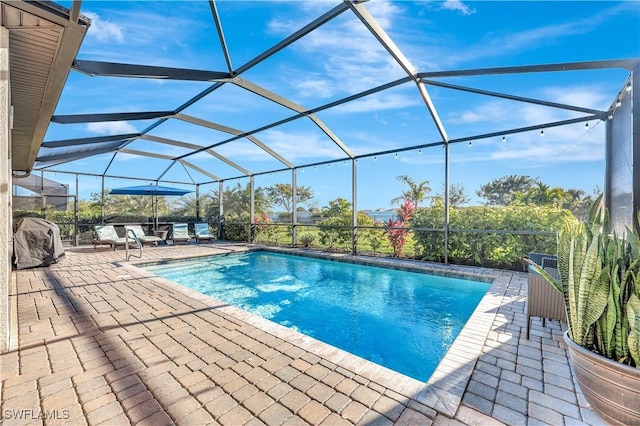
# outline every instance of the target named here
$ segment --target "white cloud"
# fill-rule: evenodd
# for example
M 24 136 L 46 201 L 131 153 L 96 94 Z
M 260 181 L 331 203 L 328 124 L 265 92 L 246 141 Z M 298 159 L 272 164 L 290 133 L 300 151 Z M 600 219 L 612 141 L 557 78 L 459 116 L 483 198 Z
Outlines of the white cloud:
M 330 139 L 313 133 L 293 132 L 288 132 L 277 130 L 271 130 L 264 133 L 262 139 L 268 146 L 290 161 L 294 161 L 312 158 L 337 158 L 345 155 Z
M 331 112 L 340 113 L 358 113 L 374 111 L 381 111 L 405 108 L 420 105 L 421 101 L 417 93 L 413 96 L 388 93 L 378 93 L 373 95 L 356 100 L 336 107 L 331 109 Z
M 138 131 L 134 126 L 125 121 L 118 121 L 114 122 L 106 122 L 88 123 L 86 128 L 89 132 L 101 134 L 111 135 L 122 134 L 137 133 Z
M 343 16 L 327 25 L 317 29 L 292 45 L 292 49 L 305 58 L 307 65 L 288 70 L 282 74 L 287 81 L 287 85 L 293 85 L 299 97 L 303 99 L 320 97 L 325 99 L 341 94 L 353 94 L 406 75 L 399 66 L 359 19 L 350 12 L 346 12 Z M 402 11 L 393 1 L 367 2 L 365 6 L 380 25 L 387 31 L 392 29 L 397 15 Z M 306 22 L 307 16 L 298 21 L 288 20 L 270 20 L 267 30 L 279 36 L 288 35 Z M 314 69 L 310 70 L 308 64 L 313 64 Z
M 449 10 L 457 11 L 464 15 L 470 15 L 475 13 L 475 9 L 472 8 L 465 4 L 460 0 L 445 0 L 442 4 L 442 8 Z
M 397 5 L 397 4 L 391 1 L 373 1 L 373 2 L 364 3 L 371 14 L 382 27 L 386 30 L 392 28 L 396 16 L 403 12 Z
M 202 13 L 203 2 L 159 2 L 167 4 L 154 6 L 146 2 L 132 2 L 125 8 L 118 7 L 109 10 L 108 21 L 98 13 L 90 11 L 82 13 L 93 20 L 80 53 L 83 58 L 106 61 L 192 68 L 203 67 L 202 63 L 210 63 L 202 57 L 201 51 L 192 43 L 194 39 L 207 31 L 215 31 L 212 22 L 198 18 Z M 191 64 L 186 66 L 185 59 Z M 180 54 L 175 54 L 178 49 Z
M 540 95 L 543 99 L 574 106 L 580 106 L 586 108 L 598 109 L 603 110 L 607 110 L 612 100 L 611 93 L 606 93 L 593 87 L 581 86 L 579 87 L 548 87 L 542 90 Z
M 472 110 L 463 110 L 450 113 L 447 118 L 447 123 L 454 124 L 466 124 L 487 122 L 488 123 L 500 121 L 503 121 L 506 117 L 511 115 L 511 110 L 507 109 L 505 105 L 492 101 L 488 101 L 477 106 Z
M 583 34 L 589 34 L 617 15 L 637 13 L 637 2 L 602 2 L 603 5 L 613 5 L 587 17 L 576 18 L 560 16 L 554 17 L 565 20 L 552 23 L 546 20 L 529 20 L 531 27 L 514 31 L 509 23 L 496 27 L 495 31 L 486 33 L 477 37 L 475 44 L 460 40 L 458 35 L 445 32 L 429 32 L 429 26 L 425 25 L 424 31 L 415 37 L 420 38 L 409 42 L 405 52 L 408 57 L 416 58 L 414 63 L 422 70 L 435 70 L 459 67 L 464 64 L 471 63 L 489 58 L 505 58 L 515 53 L 522 54 L 542 49 L 575 38 L 574 43 L 581 43 L 577 37 Z M 425 11 L 432 12 L 435 4 L 440 3 L 432 0 L 422 2 Z M 438 58 L 431 61 L 427 58 Z M 454 6 L 455 2 L 449 5 Z M 444 10 L 444 6 L 439 9 Z
M 305 98 L 326 98 L 331 96 L 333 92 L 333 85 L 327 80 L 323 80 L 321 76 L 316 79 L 312 79 L 304 81 L 299 81 L 294 83 L 294 84 L 298 91 L 298 95 Z
M 592 162 L 602 162 L 605 154 L 604 131 L 604 126 L 595 122 L 586 130 L 583 124 L 579 124 L 545 129 L 545 135 L 541 136 L 538 131 L 509 135 L 504 143 L 498 138 L 473 141 L 471 146 L 467 148 L 467 142 L 453 145 L 455 150 L 451 156 L 451 162 L 456 164 L 477 163 L 486 164 L 489 168 L 491 163 L 507 164 L 514 169 L 522 170 L 537 169 L 550 169 L 571 163 Z M 427 165 L 442 164 L 444 160 L 440 148 L 430 148 L 421 155 L 401 155 L 399 160 L 414 165 Z
M 602 161 L 605 155 L 604 142 L 604 125 L 600 126 L 598 122 L 594 122 L 590 129 L 585 129 L 584 124 L 577 124 L 546 129 L 543 137 L 537 132 L 530 132 L 526 134 L 508 136 L 508 140 L 505 144 L 501 144 L 499 149 L 491 153 L 488 159 L 502 161 L 506 160 L 518 162 L 523 167 L 539 167 L 552 163 Z
M 556 164 L 565 163 L 600 161 L 604 160 L 604 124 L 594 119 L 587 128 L 581 123 L 545 129 L 543 136 L 537 131 L 507 135 L 505 144 L 499 136 L 491 140 L 479 140 L 473 142 L 473 149 L 452 156 L 452 161 L 465 162 L 506 161 L 514 167 L 527 168 L 552 167 Z M 491 99 L 477 104 L 473 107 L 448 114 L 444 126 L 473 125 L 477 134 L 554 122 L 586 115 L 582 113 L 525 103 Z M 564 104 L 597 108 L 605 107 L 608 97 L 605 91 L 597 87 L 576 86 L 572 87 L 546 87 L 537 89 L 536 98 Z
M 306 159 L 329 158 L 336 158 L 343 157 L 344 153 L 328 138 L 322 135 L 309 132 L 296 132 L 271 129 L 256 135 L 259 140 L 287 160 L 295 163 Z M 255 161 L 277 161 L 268 153 L 252 143 L 244 141 L 240 143 L 229 143 L 214 149 L 219 154 L 242 164 Z M 201 152 L 187 158 L 187 161 L 195 160 L 200 161 L 212 159 L 209 153 Z
M 114 42 L 118 44 L 123 44 L 125 40 L 123 29 L 120 25 L 109 21 L 102 20 L 98 14 L 88 11 L 83 13 L 84 15 L 91 19 L 91 24 L 87 33 L 88 36 L 95 37 L 98 41 L 106 43 Z
M 522 127 L 573 118 L 584 115 L 583 113 L 528 103 L 490 98 L 485 102 L 475 103 L 473 108 L 458 110 L 447 115 L 446 124 L 501 123 L 501 127 Z M 524 95 L 535 99 L 558 103 L 564 105 L 606 110 L 611 95 L 599 87 L 583 86 L 571 86 L 558 87 L 550 86 L 535 89 L 535 95 Z

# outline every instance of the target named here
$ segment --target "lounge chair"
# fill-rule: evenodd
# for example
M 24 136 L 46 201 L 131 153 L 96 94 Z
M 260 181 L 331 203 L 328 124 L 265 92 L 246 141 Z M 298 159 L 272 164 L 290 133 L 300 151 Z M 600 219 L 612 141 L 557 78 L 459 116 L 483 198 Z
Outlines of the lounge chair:
M 119 237 L 113 225 L 95 225 L 94 230 L 97 237 L 93 239 L 92 243 L 93 243 L 95 249 L 97 245 L 103 245 L 107 244 L 111 246 L 115 250 L 117 246 L 125 246 L 127 240 L 123 237 Z
M 215 236 L 210 232 L 208 223 L 195 223 L 195 235 L 196 243 L 199 243 L 201 241 L 207 241 L 215 239 Z
M 133 232 L 143 245 L 148 243 L 153 244 L 159 245 L 158 244 L 162 239 L 156 236 L 147 236 L 140 225 L 125 225 L 125 229 Z
M 174 244 L 180 242 L 184 242 L 188 243 L 191 238 L 188 232 L 188 225 L 185 223 L 174 223 L 172 227 L 173 228 L 172 233 L 173 233 L 172 237 Z

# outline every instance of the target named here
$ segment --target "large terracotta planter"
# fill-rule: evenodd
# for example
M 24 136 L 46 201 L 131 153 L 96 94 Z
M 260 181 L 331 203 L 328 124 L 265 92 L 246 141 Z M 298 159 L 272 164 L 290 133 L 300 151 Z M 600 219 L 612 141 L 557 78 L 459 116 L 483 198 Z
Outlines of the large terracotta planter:
M 640 370 L 611 360 L 579 346 L 568 337 L 568 332 L 565 332 L 564 337 L 569 349 L 571 364 L 574 370 L 580 388 L 591 407 L 606 421 L 614 425 L 640 425 Z

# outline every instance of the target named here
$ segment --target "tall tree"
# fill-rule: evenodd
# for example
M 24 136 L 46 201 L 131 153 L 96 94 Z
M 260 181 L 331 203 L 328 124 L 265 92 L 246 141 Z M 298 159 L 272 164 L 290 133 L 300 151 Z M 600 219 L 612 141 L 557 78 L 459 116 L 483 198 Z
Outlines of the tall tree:
M 404 174 L 397 177 L 396 179 L 406 185 L 408 188 L 402 191 L 402 195 L 391 200 L 391 204 L 399 204 L 407 200 L 411 201 L 416 207 L 425 199 L 426 194 L 430 192 L 429 181 L 416 182 L 408 175 Z
M 482 186 L 475 192 L 478 196 L 485 199 L 487 205 L 509 205 L 515 200 L 514 193 L 525 193 L 536 185 L 540 181 L 536 178 L 532 178 L 528 176 L 509 175 L 495 179 L 488 183 Z
M 235 186 L 229 186 L 223 189 L 223 201 L 224 214 L 227 219 L 243 217 L 249 217 L 251 197 L 251 187 L 249 182 L 244 186 L 238 181 Z M 270 204 L 263 187 L 254 188 L 254 208 L 256 214 L 261 214 L 265 212 L 269 209 Z M 210 210 L 205 213 L 206 216 L 215 217 L 219 215 L 219 191 L 214 189 L 211 193 L 211 205 Z
M 324 212 L 327 217 L 341 216 L 346 212 L 351 212 L 351 203 L 345 199 L 340 197 L 329 201 L 329 205 L 323 208 Z
M 266 193 L 271 205 L 275 205 L 283 208 L 286 213 L 293 213 L 293 193 L 292 184 L 278 183 L 266 188 Z M 297 186 L 297 202 L 301 204 L 309 205 L 314 195 L 312 190 L 310 187 L 302 186 Z
M 188 194 L 172 201 L 170 213 L 171 215 L 180 216 L 196 216 L 196 199 L 195 194 Z M 209 214 L 210 212 L 218 209 L 218 205 L 215 204 L 211 193 L 204 193 L 199 196 L 200 211 L 204 216 L 205 218 L 209 218 Z
M 517 192 L 514 194 L 515 202 L 526 204 L 533 204 L 541 206 L 545 205 L 562 206 L 566 197 L 565 196 L 565 191 L 559 187 L 551 187 L 548 185 L 538 181 L 532 188 L 524 192 Z
M 454 183 L 450 185 L 449 192 L 449 204 L 453 207 L 458 207 L 469 202 L 470 198 L 467 194 L 464 185 L 460 183 Z M 434 199 L 440 200 L 440 202 L 444 203 L 445 195 L 444 183 L 441 192 L 435 194 Z
M 571 210 L 578 219 L 585 220 L 588 218 L 588 214 L 594 202 L 598 199 L 602 192 L 600 188 L 596 187 L 591 194 L 586 194 L 586 192 L 582 190 L 572 189 L 567 189 L 565 192 L 565 200 L 563 206 L 566 209 Z

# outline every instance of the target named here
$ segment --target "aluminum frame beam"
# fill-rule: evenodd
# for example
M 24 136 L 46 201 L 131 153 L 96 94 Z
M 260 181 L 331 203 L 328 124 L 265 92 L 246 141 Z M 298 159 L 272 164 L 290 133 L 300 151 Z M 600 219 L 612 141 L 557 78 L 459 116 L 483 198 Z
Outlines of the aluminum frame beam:
M 309 110 L 296 103 L 247 80 L 238 77 L 233 80 L 233 84 L 289 109 L 307 117 L 312 121 L 347 155 L 351 158 L 354 158 L 354 153 L 316 116 L 308 111 Z
M 233 75 L 233 68 L 231 62 L 230 56 L 224 35 L 221 22 L 215 1 L 213 0 L 209 0 L 209 3 L 213 19 L 215 24 L 222 50 L 228 70 L 230 75 Z
M 57 154 L 50 154 L 43 156 L 37 157 L 35 161 L 40 162 L 48 162 L 52 161 L 65 160 L 62 162 L 66 162 L 88 157 L 96 155 L 115 151 L 118 147 L 108 147 L 94 150 L 80 151 L 73 152 L 69 153 L 69 152 Z M 43 170 L 44 168 L 39 169 Z
M 174 111 L 153 111 L 151 112 L 137 112 L 115 113 L 80 114 L 68 115 L 55 115 L 51 118 L 51 122 L 62 124 L 75 124 L 95 122 L 130 121 L 128 120 L 141 120 L 152 119 L 162 117 L 169 117 L 173 115 Z
M 174 157 L 169 155 L 149 152 L 145 151 L 134 150 L 125 148 L 120 148 L 122 149 L 118 149 L 118 153 L 135 155 L 140 156 L 170 160 L 174 160 Z
M 157 180 L 158 182 L 165 173 L 177 162 L 178 162 L 211 178 L 215 180 L 221 180 L 220 178 L 193 164 L 184 160 L 176 160 L 173 156 L 162 154 L 146 152 L 146 151 L 133 150 L 124 148 L 118 150 L 118 153 L 149 157 L 169 160 L 173 161 L 171 165 L 165 170 Z
M 417 71 L 407 58 L 370 13 L 364 5 L 359 3 L 353 3 L 349 0 L 344 0 L 352 11 L 379 42 L 395 60 L 406 73 L 413 79 L 439 133 L 446 144 L 449 138 L 442 122 L 425 85 L 417 78 Z
M 174 118 L 187 122 L 226 133 L 236 135 L 246 135 L 245 137 L 257 146 L 279 161 L 291 169 L 295 166 L 275 151 L 266 145 L 253 135 L 247 135 L 246 132 L 216 123 L 180 113 L 176 113 Z
M 257 56 L 240 67 L 236 70 L 236 74 L 241 74 L 261 62 L 265 60 L 306 35 L 348 10 L 348 5 L 343 3 L 338 5 L 332 9 L 298 30 L 261 54 Z
M 527 73 L 556 72 L 590 70 L 613 68 L 621 68 L 631 71 L 634 66 L 640 65 L 640 59 L 616 59 L 612 60 L 606 60 L 575 62 L 533 65 L 500 67 L 457 70 L 426 72 L 420 72 L 416 75 L 420 78 L 432 78 L 451 77 L 474 76 Z
M 305 26 L 284 39 L 275 45 L 254 58 L 235 70 L 234 74 L 239 75 L 260 63 L 288 46 L 304 36 L 342 13 L 348 9 L 345 4 L 340 4 Z M 211 93 L 221 87 L 224 83 L 218 82 L 198 94 L 183 104 L 174 111 L 177 113 L 181 112 Z M 163 118 L 150 126 L 141 133 L 147 133 L 164 122 L 167 118 Z
M 105 171 L 101 176 L 105 176 L 118 152 L 127 153 L 137 153 L 151 157 L 172 159 L 172 163 L 161 176 L 178 162 L 211 178 L 221 182 L 218 177 L 186 161 L 187 156 L 206 151 L 247 175 L 254 175 L 240 167 L 224 160 L 210 149 L 245 137 L 291 169 L 296 170 L 292 164 L 258 140 L 253 134 L 304 117 L 310 118 L 353 160 L 359 158 L 462 142 L 518 133 L 604 118 L 605 112 L 584 108 L 431 81 L 428 77 L 450 77 L 545 72 L 571 71 L 610 68 L 621 68 L 634 70 L 637 77 L 640 60 L 636 59 L 509 67 L 418 73 L 401 51 L 360 2 L 347 0 L 240 67 L 236 73 L 242 73 L 273 55 L 350 8 L 354 13 L 407 74 L 405 78 L 310 110 L 248 81 L 235 77 L 215 2 L 210 0 L 209 3 L 229 72 L 207 71 L 90 61 L 76 61 L 73 66 L 79 71 L 101 71 L 91 75 L 103 75 L 140 78 L 164 78 L 209 81 L 201 78 L 223 75 L 216 83 L 192 98 L 176 110 L 156 117 L 133 118 L 124 114 L 151 114 L 155 113 L 92 114 L 69 116 L 53 116 L 64 121 L 50 121 L 66 124 L 101 121 L 113 121 L 161 118 L 141 133 L 125 139 L 114 139 L 110 136 L 45 142 L 43 146 L 50 148 L 104 142 L 121 141 L 120 150 L 115 153 Z M 313 114 L 409 81 L 414 81 L 442 137 L 442 141 L 358 156 L 351 154 L 348 148 Z M 428 84 L 490 96 L 582 112 L 592 116 L 449 140 L 427 90 Z M 227 82 L 231 82 L 269 100 L 294 111 L 296 115 L 249 132 L 245 132 L 180 113 L 185 109 L 220 87 Z M 132 140 L 138 138 L 152 140 L 153 136 L 145 137 L 148 132 L 169 118 L 174 118 L 228 133 L 235 137 L 206 147 L 162 138 L 165 143 L 196 150 L 178 158 L 157 154 L 125 149 Z M 61 158 L 72 155 L 78 155 L 76 159 L 99 154 L 101 149 L 82 152 L 60 154 Z M 79 1 L 74 0 L 74 12 L 79 12 Z M 325 161 L 317 164 L 331 163 L 340 160 Z M 83 117 L 92 121 L 77 121 Z M 45 161 L 57 155 L 52 153 Z M 103 152 L 115 151 L 111 148 Z
M 75 60 L 72 65 L 72 69 L 91 76 L 100 76 L 132 78 L 167 79 L 174 80 L 210 82 L 215 81 L 228 81 L 232 76 L 227 72 L 200 70 L 143 65 L 81 60 Z
M 59 170 L 55 170 L 57 171 L 47 173 L 55 173 L 75 175 L 77 174 L 85 176 L 110 178 L 111 179 L 127 179 L 139 181 L 156 181 L 155 179 L 136 177 L 130 177 L 113 175 L 93 173 L 87 173 L 83 172 L 81 173 L 73 171 Z M 189 182 L 168 180 L 162 180 L 162 182 L 167 183 L 184 185 L 188 185 L 193 184 Z
M 179 160 L 175 160 L 186 166 L 197 171 L 202 174 L 209 177 L 215 181 L 217 182 L 222 180 L 221 178 L 185 160 L 181 159 Z
M 312 114 L 349 102 L 374 93 L 412 81 L 412 77 L 404 77 L 402 78 L 362 92 L 312 109 L 304 113 L 299 113 L 290 117 L 266 125 L 261 127 L 235 136 L 226 140 L 207 146 L 206 149 L 214 148 L 257 133 L 279 126 L 306 116 Z M 196 154 L 202 150 L 187 154 L 186 153 L 183 157 Z
M 185 142 L 164 138 L 151 135 L 143 135 L 139 138 L 160 143 L 192 149 L 197 150 L 203 148 L 202 146 Z M 249 170 L 246 169 L 229 159 L 217 153 L 211 149 L 207 149 L 203 151 L 225 163 L 248 176 L 252 174 Z M 176 159 L 174 156 L 172 159 Z
M 124 141 L 138 138 L 141 134 L 123 134 L 119 135 L 102 136 L 83 138 L 71 139 L 52 141 L 47 141 L 42 143 L 42 147 L 49 148 L 54 148 L 74 146 L 80 145 L 100 143 L 107 142 Z
M 472 93 L 493 97 L 517 101 L 527 103 L 568 110 L 592 114 L 605 114 L 607 111 L 598 110 L 576 106 L 565 104 L 547 101 L 526 97 L 512 95 L 464 86 L 455 85 L 422 78 L 421 80 L 424 84 L 435 86 Z

